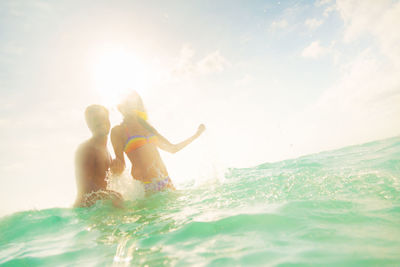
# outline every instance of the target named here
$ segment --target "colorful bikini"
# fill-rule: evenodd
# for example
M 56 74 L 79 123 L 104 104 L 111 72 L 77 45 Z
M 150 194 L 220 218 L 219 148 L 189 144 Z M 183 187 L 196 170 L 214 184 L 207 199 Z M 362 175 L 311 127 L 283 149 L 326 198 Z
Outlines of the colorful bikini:
M 127 140 L 124 147 L 124 150 L 127 154 L 147 144 L 151 144 L 149 143 L 156 144 L 157 142 L 157 136 L 156 136 L 153 134 L 148 136 L 140 135 L 130 136 Z
M 164 189 L 173 187 L 171 179 L 170 179 L 169 176 L 162 178 L 153 178 L 152 181 L 148 182 L 143 182 L 144 184 L 145 191 L 148 193 L 152 193 L 164 190 Z

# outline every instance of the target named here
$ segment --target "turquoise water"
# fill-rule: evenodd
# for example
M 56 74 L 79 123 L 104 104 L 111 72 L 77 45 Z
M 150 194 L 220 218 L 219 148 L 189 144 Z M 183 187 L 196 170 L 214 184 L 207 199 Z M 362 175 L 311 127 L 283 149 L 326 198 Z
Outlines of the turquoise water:
M 121 210 L 113 209 L 109 203 L 98 203 L 91 208 L 71 209 L 56 208 L 47 210 L 18 212 L 0 219 L 0 265 L 9 266 L 324 266 L 400 266 L 400 137 L 389 139 L 274 163 L 266 163 L 252 168 L 228 169 L 224 178 L 199 185 L 187 184 L 183 190 L 158 194 L 149 198 L 125 203 L 125 208 Z

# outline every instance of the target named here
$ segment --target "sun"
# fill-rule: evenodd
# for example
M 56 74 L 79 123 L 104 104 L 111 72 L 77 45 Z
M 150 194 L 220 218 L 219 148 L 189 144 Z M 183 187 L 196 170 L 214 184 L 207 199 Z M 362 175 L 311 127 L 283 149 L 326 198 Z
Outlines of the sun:
M 92 75 L 95 88 L 105 104 L 110 105 L 115 105 L 120 101 L 122 96 L 127 94 L 132 90 L 143 90 L 151 84 L 148 66 L 139 59 L 132 51 L 127 50 L 122 46 L 114 45 L 110 45 L 96 49 L 92 59 Z

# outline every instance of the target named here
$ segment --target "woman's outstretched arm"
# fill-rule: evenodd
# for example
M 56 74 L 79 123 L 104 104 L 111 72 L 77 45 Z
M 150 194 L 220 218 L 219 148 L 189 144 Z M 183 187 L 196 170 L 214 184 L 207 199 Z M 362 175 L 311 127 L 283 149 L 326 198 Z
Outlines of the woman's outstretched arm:
M 179 143 L 175 144 L 173 144 L 160 134 L 159 135 L 158 131 L 147 122 L 145 120 L 139 119 L 140 124 L 143 126 L 152 133 L 156 135 L 158 138 L 158 144 L 159 148 L 171 153 L 175 153 L 179 151 L 188 145 L 200 136 L 205 129 L 205 127 L 203 124 L 199 125 L 197 132 L 192 136 L 185 140 Z

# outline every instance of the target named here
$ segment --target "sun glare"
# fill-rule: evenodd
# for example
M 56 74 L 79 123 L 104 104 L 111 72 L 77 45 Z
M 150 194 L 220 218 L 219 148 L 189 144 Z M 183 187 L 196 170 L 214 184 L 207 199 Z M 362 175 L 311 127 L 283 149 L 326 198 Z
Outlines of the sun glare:
M 150 79 L 150 71 L 147 66 L 137 58 L 132 51 L 128 51 L 122 47 L 114 46 L 108 46 L 97 50 L 94 54 L 92 62 L 93 66 L 92 67 L 93 80 L 95 87 L 105 104 L 114 105 L 120 100 L 120 98 L 131 90 L 142 90 L 149 86 L 152 81 Z

